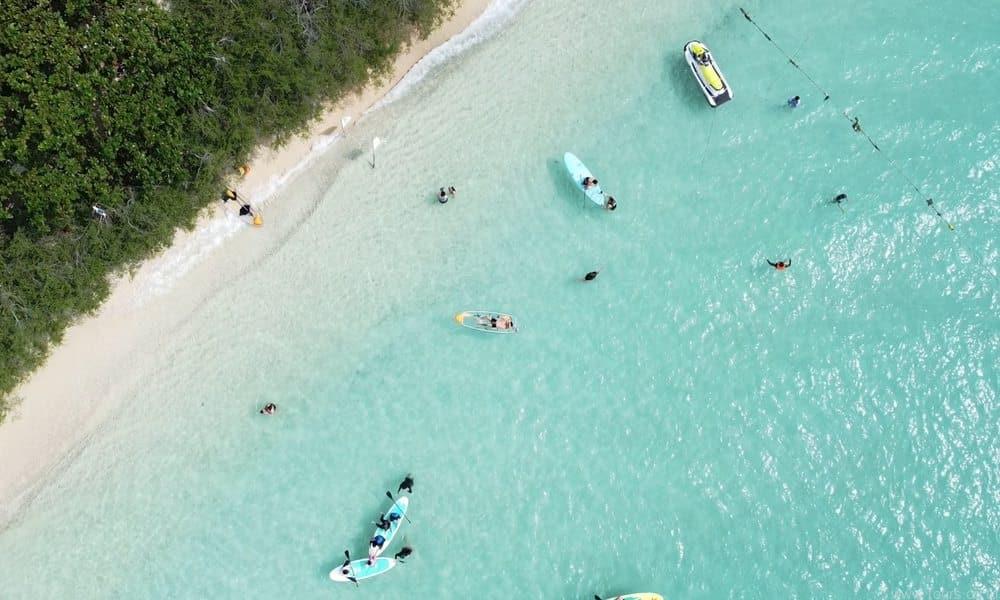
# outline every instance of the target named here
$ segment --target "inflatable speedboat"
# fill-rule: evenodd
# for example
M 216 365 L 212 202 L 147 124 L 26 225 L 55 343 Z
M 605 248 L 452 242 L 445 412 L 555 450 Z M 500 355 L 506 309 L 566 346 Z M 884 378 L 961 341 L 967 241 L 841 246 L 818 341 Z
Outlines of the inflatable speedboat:
M 732 91 L 718 67 L 713 56 L 706 45 L 697 40 L 692 40 L 684 46 L 684 55 L 710 106 L 715 107 L 732 99 Z

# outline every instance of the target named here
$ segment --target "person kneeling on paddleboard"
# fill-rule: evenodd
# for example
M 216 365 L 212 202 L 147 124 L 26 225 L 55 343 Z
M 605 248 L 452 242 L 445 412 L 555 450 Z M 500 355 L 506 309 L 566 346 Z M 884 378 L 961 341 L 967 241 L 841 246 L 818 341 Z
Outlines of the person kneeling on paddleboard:
M 379 518 L 377 522 L 376 521 L 376 526 L 380 529 L 385 530 L 389 530 L 392 523 L 390 519 L 386 519 L 384 512 Z

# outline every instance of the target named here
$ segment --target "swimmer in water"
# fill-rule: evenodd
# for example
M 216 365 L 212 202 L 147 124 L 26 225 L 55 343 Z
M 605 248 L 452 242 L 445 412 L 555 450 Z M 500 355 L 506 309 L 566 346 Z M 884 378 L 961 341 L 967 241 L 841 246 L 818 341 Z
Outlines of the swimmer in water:
M 394 560 L 401 562 L 405 562 L 404 558 L 405 559 L 410 556 L 413 552 L 412 548 L 408 546 L 404 546 L 401 550 L 394 555 Z
M 409 493 L 413 494 L 413 489 L 414 481 L 411 475 L 408 473 L 398 487 L 397 492 L 398 493 L 405 489 Z
M 786 261 L 771 262 L 770 260 L 767 260 L 767 263 L 771 266 L 780 271 L 790 267 L 791 265 L 791 259 L 787 259 Z
M 592 271 L 587 273 L 583 279 L 585 281 L 592 281 L 598 277 L 599 271 Z
M 268 403 L 260 410 L 260 414 L 270 415 L 274 415 L 277 410 L 277 406 L 273 403 Z

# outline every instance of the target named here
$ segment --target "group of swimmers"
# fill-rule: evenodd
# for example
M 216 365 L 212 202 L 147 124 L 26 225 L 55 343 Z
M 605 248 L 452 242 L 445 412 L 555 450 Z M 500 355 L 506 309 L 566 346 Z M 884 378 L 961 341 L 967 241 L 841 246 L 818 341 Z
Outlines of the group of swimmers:
M 779 271 L 781 271 L 791 267 L 791 258 L 783 260 L 773 261 L 766 259 L 767 264 Z M 849 198 L 846 193 L 838 193 L 830 202 L 839 206 Z
M 443 187 L 440 188 L 437 198 L 439 203 L 443 204 L 447 203 L 449 199 L 454 199 L 457 193 L 456 187 L 450 185 L 447 189 Z

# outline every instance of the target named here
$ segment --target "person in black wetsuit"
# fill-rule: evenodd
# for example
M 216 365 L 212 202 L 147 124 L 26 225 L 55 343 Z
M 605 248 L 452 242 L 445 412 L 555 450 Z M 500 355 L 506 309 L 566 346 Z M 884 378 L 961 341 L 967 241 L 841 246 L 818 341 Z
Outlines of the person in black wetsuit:
M 411 475 L 407 473 L 407 475 L 398 487 L 397 492 L 398 493 L 403 490 L 405 490 L 409 493 L 413 494 L 413 489 L 414 481 Z
M 767 263 L 771 266 L 780 271 L 790 267 L 791 265 L 791 259 L 787 259 L 786 261 L 771 262 L 770 260 L 767 260 Z
M 592 281 L 598 277 L 599 271 L 592 271 L 587 273 L 583 279 L 585 280 L 583 281 Z
M 413 553 L 412 548 L 408 546 L 404 546 L 401 550 L 394 555 L 394 559 L 398 561 L 402 562 Z

